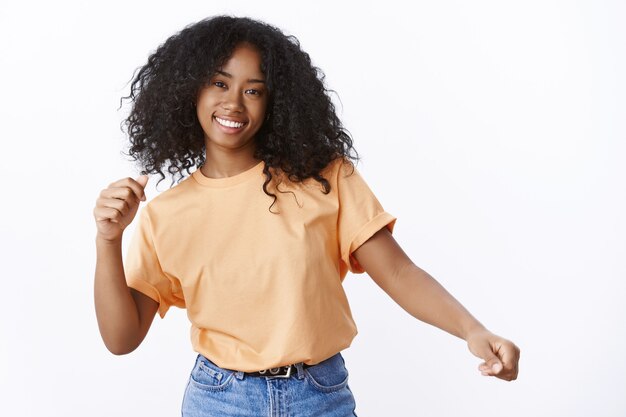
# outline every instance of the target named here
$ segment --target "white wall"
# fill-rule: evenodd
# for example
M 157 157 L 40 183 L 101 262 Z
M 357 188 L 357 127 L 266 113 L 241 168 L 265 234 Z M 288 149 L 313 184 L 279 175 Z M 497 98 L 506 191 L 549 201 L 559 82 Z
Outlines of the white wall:
M 186 312 L 174 308 L 163 321 L 157 317 L 146 340 L 136 352 L 124 357 L 111 356 L 100 339 L 93 306 L 93 277 L 95 261 L 93 206 L 100 190 L 116 179 L 137 173 L 120 153 L 125 138 L 118 128 L 127 108 L 116 110 L 133 72 L 161 42 L 186 25 L 213 14 L 232 13 L 264 19 L 297 36 L 342 99 L 342 116 L 363 158 L 360 170 L 385 207 L 398 218 L 395 236 L 414 261 L 438 279 L 489 328 L 515 341 L 523 349 L 519 379 L 511 383 L 480 376 L 475 359 L 460 340 L 411 318 L 364 275 L 347 277 L 345 285 L 360 333 L 345 354 L 359 416 L 622 416 L 626 411 L 625 315 L 626 177 L 626 102 L 625 3 L 604 1 L 418 1 L 412 3 L 391 0 L 383 2 L 273 2 L 269 1 L 191 2 L 11 2 L 0 3 L 0 117 L 2 197 L 0 221 L 2 292 L 0 307 L 0 414 L 8 416 L 179 416 L 182 395 L 195 355 L 190 348 Z M 149 187 L 149 199 L 159 192 Z

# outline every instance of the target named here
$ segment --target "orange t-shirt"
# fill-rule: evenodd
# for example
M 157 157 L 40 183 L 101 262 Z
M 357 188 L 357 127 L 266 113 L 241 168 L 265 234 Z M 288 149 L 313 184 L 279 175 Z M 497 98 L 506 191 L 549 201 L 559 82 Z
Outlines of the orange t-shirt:
M 139 210 L 137 227 L 131 239 L 124 264 L 127 284 L 158 302 L 161 319 L 172 305 L 186 309 L 191 325 L 192 348 L 224 368 L 249 372 L 300 362 L 316 364 L 349 346 L 357 332 L 342 283 L 348 271 L 359 273 L 365 272 L 351 253 L 385 225 L 392 232 L 396 218 L 386 212 L 355 168 L 339 159 L 330 163 L 322 173 L 331 185 L 330 194 L 323 194 L 321 184 L 311 178 L 299 184 L 285 180 L 269 188 L 279 198 L 270 210 L 273 198 L 263 192 L 263 162 L 237 175 L 223 178 L 208 178 L 198 169 L 174 187 L 162 192 Z

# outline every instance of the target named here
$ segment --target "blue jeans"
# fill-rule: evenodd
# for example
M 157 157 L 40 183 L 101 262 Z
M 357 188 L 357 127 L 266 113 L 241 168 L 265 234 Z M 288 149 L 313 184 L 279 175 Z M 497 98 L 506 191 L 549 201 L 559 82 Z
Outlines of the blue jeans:
M 263 416 L 272 417 L 355 417 L 355 400 L 348 384 L 348 374 L 343 357 L 340 352 L 312 367 L 303 368 L 302 363 L 296 364 L 297 371 L 288 378 L 280 378 L 261 376 L 249 376 L 240 371 L 235 371 L 221 368 L 199 353 L 193 368 L 183 398 L 182 417 L 259 417 Z

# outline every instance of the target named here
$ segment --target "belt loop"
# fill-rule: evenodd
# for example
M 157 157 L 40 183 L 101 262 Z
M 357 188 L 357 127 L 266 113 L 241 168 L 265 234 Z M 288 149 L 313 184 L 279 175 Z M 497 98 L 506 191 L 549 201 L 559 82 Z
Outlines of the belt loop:
M 303 366 L 303 362 L 299 362 L 294 364 L 297 370 L 297 379 L 301 380 L 305 377 L 304 372 Z
M 235 377 L 240 380 L 242 380 L 244 377 L 244 372 L 242 371 L 235 371 Z

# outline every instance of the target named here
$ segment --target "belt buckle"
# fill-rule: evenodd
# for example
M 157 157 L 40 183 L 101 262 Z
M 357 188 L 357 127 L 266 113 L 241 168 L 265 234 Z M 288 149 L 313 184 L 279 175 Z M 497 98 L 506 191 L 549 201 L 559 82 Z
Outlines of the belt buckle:
M 272 368 L 260 371 L 259 372 L 261 375 L 274 378 L 289 378 L 291 374 L 292 366 L 293 365 L 289 365 L 287 366 L 275 368 Z M 282 368 L 286 368 L 286 373 L 280 373 L 281 369 Z

